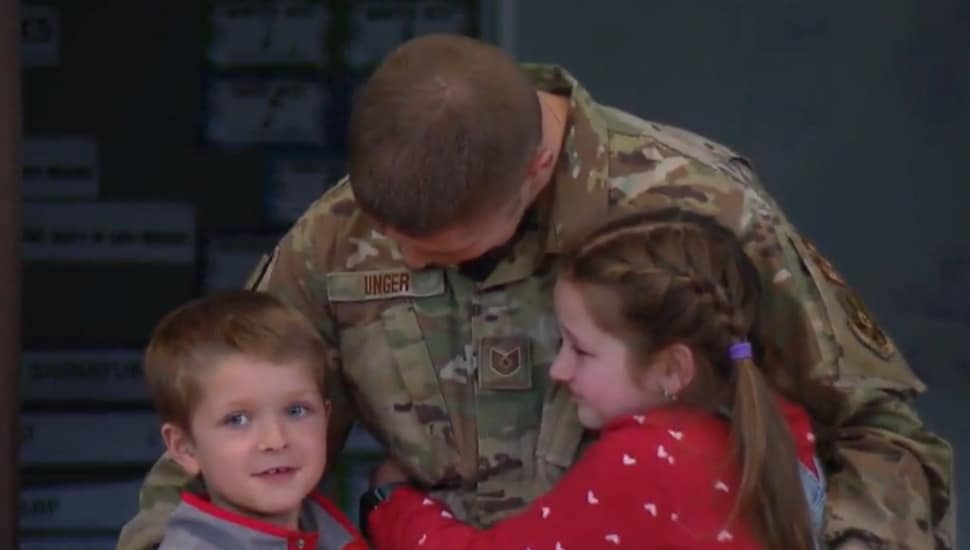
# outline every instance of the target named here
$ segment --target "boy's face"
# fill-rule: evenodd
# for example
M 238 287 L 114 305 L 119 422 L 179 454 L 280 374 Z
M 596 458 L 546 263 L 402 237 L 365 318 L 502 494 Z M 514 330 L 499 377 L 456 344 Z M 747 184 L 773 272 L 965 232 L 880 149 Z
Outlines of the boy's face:
M 211 498 L 214 503 L 243 514 L 295 529 L 301 501 L 318 485 L 326 464 L 326 433 L 329 405 L 321 396 L 309 369 L 300 363 L 275 364 L 234 354 L 223 359 L 199 374 L 200 399 L 191 417 L 190 435 L 170 425 L 162 430 L 167 445 L 176 460 L 192 474 L 202 473 Z

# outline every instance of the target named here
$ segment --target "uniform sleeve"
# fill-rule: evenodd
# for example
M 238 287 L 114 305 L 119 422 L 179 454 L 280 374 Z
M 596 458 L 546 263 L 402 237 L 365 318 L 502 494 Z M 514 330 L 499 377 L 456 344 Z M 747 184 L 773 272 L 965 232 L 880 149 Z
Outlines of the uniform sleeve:
M 397 489 L 388 501 L 378 506 L 368 517 L 373 546 L 379 550 L 451 550 L 458 548 L 473 550 L 493 550 L 519 548 L 569 550 L 611 548 L 649 539 L 660 540 L 665 523 L 661 517 L 665 504 L 661 495 L 645 495 L 642 488 L 657 484 L 657 477 L 645 445 L 633 440 L 643 432 L 631 431 L 628 435 L 608 435 L 595 444 L 552 490 L 523 511 L 486 529 L 478 529 L 454 519 L 446 507 L 416 490 L 408 488 Z
M 790 380 L 808 379 L 835 391 L 806 396 L 805 404 L 813 418 L 828 429 L 823 446 L 829 483 L 826 539 L 833 546 L 852 538 L 868 541 L 876 548 L 904 546 L 920 550 L 953 548 L 955 532 L 952 494 L 952 449 L 946 441 L 927 430 L 912 407 L 912 399 L 925 390 L 890 337 L 880 327 L 858 295 L 810 241 L 798 233 L 767 194 L 750 167 L 738 158 L 721 163 L 718 174 L 692 160 L 666 176 L 666 181 L 682 191 L 676 196 L 647 191 L 624 198 L 623 206 L 636 211 L 671 206 L 714 217 L 737 233 L 760 272 L 764 297 L 761 318 L 766 333 L 756 335 L 765 348 L 767 362 L 782 365 L 790 371 Z
M 878 548 L 901 545 L 915 549 L 952 549 L 955 526 L 953 510 L 952 449 L 947 442 L 927 430 L 912 407 L 912 399 L 925 390 L 896 346 L 831 263 L 785 217 L 745 160 L 726 152 L 718 156 L 719 146 L 693 148 L 698 158 L 681 158 L 681 152 L 662 149 L 663 153 L 678 159 L 678 169 L 661 175 L 651 166 L 621 180 L 649 182 L 624 194 L 619 206 L 636 211 L 673 207 L 712 217 L 737 233 L 760 272 L 764 298 L 761 316 L 766 332 L 758 335 L 770 363 L 784 365 L 796 378 L 803 377 L 835 390 L 836 400 L 819 394 L 804 403 L 817 422 L 830 429 L 827 438 L 828 511 L 826 538 L 831 545 L 854 537 L 868 541 Z
M 877 548 L 902 546 L 924 550 L 951 548 L 954 534 L 951 504 L 952 476 L 952 451 L 948 443 L 927 430 L 912 407 L 912 399 L 925 390 L 888 334 L 884 331 L 858 295 L 810 241 L 786 224 L 775 229 L 783 265 L 776 269 L 762 256 L 761 263 L 763 286 L 770 291 L 768 311 L 776 335 L 771 347 L 776 350 L 777 360 L 799 370 L 799 374 L 835 390 L 838 400 L 827 399 L 820 393 L 804 404 L 829 429 L 822 444 L 828 479 L 827 511 L 825 537 L 832 548 L 852 538 L 865 541 Z
M 124 525 L 120 533 L 116 546 L 118 550 L 153 550 L 161 543 L 169 517 L 179 503 L 181 492 L 191 484 L 191 479 L 183 469 L 173 460 L 166 453 L 155 463 L 145 478 L 139 494 L 138 513 Z

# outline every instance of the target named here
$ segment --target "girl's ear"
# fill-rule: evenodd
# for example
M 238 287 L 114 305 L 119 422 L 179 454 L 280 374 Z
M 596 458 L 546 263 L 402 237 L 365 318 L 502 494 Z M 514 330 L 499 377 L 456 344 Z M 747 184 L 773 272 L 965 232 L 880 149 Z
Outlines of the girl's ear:
M 670 345 L 661 352 L 658 357 L 661 369 L 660 382 L 665 394 L 671 396 L 676 396 L 689 386 L 695 376 L 696 366 L 695 356 L 689 346 L 679 343 Z

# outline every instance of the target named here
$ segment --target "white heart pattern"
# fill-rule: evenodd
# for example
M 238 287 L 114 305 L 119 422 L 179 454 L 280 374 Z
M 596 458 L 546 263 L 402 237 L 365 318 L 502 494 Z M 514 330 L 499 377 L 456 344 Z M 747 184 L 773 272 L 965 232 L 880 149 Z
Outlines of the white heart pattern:
M 670 436 L 677 440 L 682 440 L 684 436 L 682 432 L 668 429 L 667 431 Z
M 662 459 L 666 459 L 669 455 L 663 445 L 658 445 L 657 452 L 657 456 Z
M 723 530 L 718 533 L 717 538 L 718 542 L 727 542 L 733 540 L 733 536 L 728 530 Z
M 627 466 L 634 465 L 638 461 L 632 457 L 627 454 L 624 454 L 622 458 L 622 463 Z
M 657 508 L 655 504 L 653 503 L 648 503 L 643 506 L 645 510 L 649 512 L 652 516 L 656 517 L 657 515 Z
M 541 516 L 544 520 L 545 519 L 549 516 L 550 512 L 550 508 L 545 506 L 541 508 Z
M 598 504 L 600 502 L 591 490 L 587 492 L 587 502 L 592 505 Z
M 671 520 L 675 522 L 678 521 L 679 517 L 680 516 L 676 513 L 672 513 L 671 516 Z
M 615 534 L 609 534 L 605 536 L 605 540 L 615 545 L 619 545 L 620 543 L 620 539 L 619 535 Z
M 727 493 L 729 492 L 729 488 L 726 483 L 720 480 L 717 480 L 714 486 L 715 490 L 721 491 Z
M 426 497 L 422 502 L 423 505 L 427 506 L 432 504 L 434 502 Z
M 556 550 L 565 550 L 563 546 L 558 542 L 556 544 Z
M 427 538 L 427 534 L 423 534 L 419 540 L 418 541 L 418 545 L 422 545 L 426 542 Z
M 453 515 L 447 511 L 442 511 L 441 514 L 441 516 L 445 518 L 452 519 L 453 517 Z
M 641 415 L 634 415 L 633 417 L 637 423 L 642 424 L 644 423 L 645 419 L 645 417 Z
M 808 432 L 806 435 L 806 437 L 807 441 L 811 442 L 815 442 L 816 439 L 813 433 L 812 432 Z

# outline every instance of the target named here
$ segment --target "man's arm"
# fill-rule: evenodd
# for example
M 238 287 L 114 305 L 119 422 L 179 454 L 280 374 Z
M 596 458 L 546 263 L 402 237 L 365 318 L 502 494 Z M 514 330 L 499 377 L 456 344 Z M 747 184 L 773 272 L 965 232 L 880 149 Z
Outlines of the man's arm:
M 889 336 L 878 325 L 854 291 L 818 250 L 789 224 L 746 163 L 731 161 L 717 174 L 693 161 L 662 178 L 652 172 L 625 176 L 646 181 L 639 195 L 625 196 L 618 206 L 636 210 L 676 207 L 715 217 L 724 225 L 735 230 L 761 273 L 765 301 L 761 317 L 765 333 L 758 336 L 772 360 L 792 373 L 791 379 L 806 378 L 837 390 L 838 400 L 817 396 L 804 404 L 824 427 L 833 428 L 828 438 L 827 473 L 829 477 L 826 539 L 834 549 L 853 541 L 875 549 L 948 550 L 954 547 L 955 525 L 951 446 L 927 430 L 912 408 L 911 400 L 925 389 Z M 677 196 L 665 191 L 675 187 L 682 190 Z M 738 174 L 740 179 L 725 177 L 725 173 Z
M 927 430 L 912 407 L 912 399 L 925 390 L 890 337 L 884 332 L 859 297 L 824 256 L 788 224 L 775 227 L 781 262 L 760 254 L 764 285 L 770 289 L 767 307 L 769 322 L 764 330 L 776 333 L 770 345 L 775 348 L 776 361 L 797 370 L 796 378 L 800 375 L 835 389 L 841 399 L 835 404 L 819 397 L 805 402 L 817 420 L 830 429 L 823 446 L 829 480 L 825 538 L 832 549 L 857 547 L 881 549 L 946 550 L 953 548 L 955 533 L 952 497 L 952 449 L 945 441 Z M 784 269 L 784 280 L 778 275 Z
M 948 550 L 955 548 L 955 504 L 952 494 L 952 449 L 946 441 L 926 430 L 910 404 L 901 396 L 875 391 L 864 398 L 860 408 L 836 432 L 829 464 L 829 507 L 825 536 L 833 548 L 902 548 Z
M 296 225 L 280 242 L 272 255 L 266 257 L 259 263 L 247 282 L 247 288 L 270 293 L 303 312 L 317 328 L 331 351 L 327 380 L 328 397 L 332 406 L 328 427 L 328 466 L 333 465 L 342 450 L 354 416 L 340 372 L 334 325 L 329 313 L 322 284 L 323 278 L 317 271 L 316 257 L 319 252 L 314 248 L 313 223 L 302 223 Z M 203 491 L 201 483 L 194 483 L 180 467 L 165 454 L 153 466 L 143 482 L 139 498 L 139 513 L 122 528 L 116 550 L 152 550 L 161 542 L 166 522 L 179 501 L 182 490 Z

